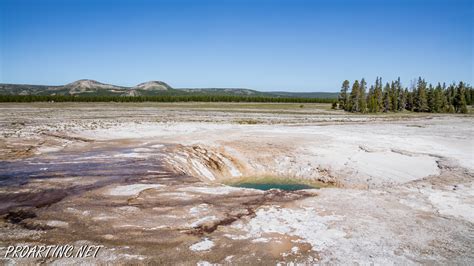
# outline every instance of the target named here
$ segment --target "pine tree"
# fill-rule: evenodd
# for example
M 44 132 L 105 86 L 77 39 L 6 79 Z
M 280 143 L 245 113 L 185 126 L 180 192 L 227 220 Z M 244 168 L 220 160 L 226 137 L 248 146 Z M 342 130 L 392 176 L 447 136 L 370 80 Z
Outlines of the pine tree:
M 341 88 L 340 94 L 338 100 L 339 104 L 339 108 L 342 109 L 347 110 L 346 108 L 348 100 L 348 96 L 349 96 L 347 92 L 350 87 L 350 82 L 347 80 L 345 80 L 342 85 Z
M 466 98 L 463 98 L 461 104 L 460 112 L 465 114 L 468 113 L 467 105 L 465 99 Z
M 398 88 L 397 83 L 392 81 L 390 90 L 391 106 L 391 110 L 395 112 L 398 111 L 398 94 L 397 92 Z
M 377 76 L 376 82 L 374 94 L 376 103 L 376 108 L 375 112 L 378 112 L 383 111 L 383 100 L 382 83 L 382 79 L 378 77 Z
M 406 106 L 406 95 L 403 88 L 402 87 L 400 79 L 400 77 L 398 77 L 397 81 L 397 85 L 398 103 L 398 110 L 401 111 L 405 110 Z
M 419 76 L 414 102 L 415 107 L 415 111 L 420 112 L 424 112 L 428 111 L 427 97 L 426 94 L 426 82 L 420 77 Z
M 408 89 L 405 89 L 406 101 L 406 110 L 413 111 L 414 105 L 413 93 L 412 91 L 408 91 Z
M 429 87 L 427 91 L 427 97 L 428 111 L 431 112 L 436 112 L 435 109 L 435 94 L 433 86 L 430 84 L 429 83 Z
M 350 97 L 351 112 L 360 112 L 359 100 L 360 98 L 360 86 L 358 80 L 356 80 L 353 85 Z
M 466 104 L 469 105 L 473 105 L 474 103 L 474 89 L 470 86 L 469 85 L 467 89 L 466 87 L 465 100 L 466 98 Z
M 466 113 L 467 113 L 467 106 L 465 98 L 465 87 L 463 82 L 460 82 L 456 90 L 456 94 L 454 98 L 454 106 L 455 112 Z
M 359 106 L 360 112 L 365 113 L 366 113 L 367 108 L 366 95 L 366 86 L 367 84 L 364 78 L 362 78 L 360 83 L 359 96 Z
M 449 104 L 447 96 L 446 85 L 444 82 L 441 88 L 441 99 L 442 103 L 441 108 L 442 108 L 441 111 L 444 112 L 448 112 L 448 110 Z
M 373 85 L 372 85 L 369 90 L 367 97 L 367 102 L 368 112 L 372 113 L 376 112 L 376 105 L 377 105 L 375 97 L 375 90 Z
M 454 108 L 454 100 L 456 93 L 456 88 L 455 90 L 456 85 L 454 84 L 452 84 L 448 86 L 446 90 L 446 97 L 449 105 L 453 106 L 453 110 Z
M 391 102 L 390 91 L 390 87 L 389 83 L 386 83 L 386 84 L 383 91 L 383 111 L 386 112 L 390 111 L 392 106 Z
M 438 83 L 438 84 L 434 90 L 434 94 L 433 111 L 437 113 L 438 113 L 442 112 L 444 108 L 443 93 L 442 88 L 440 83 Z
M 451 104 L 449 104 L 448 107 L 447 112 L 450 113 L 455 113 L 455 110 L 453 105 Z

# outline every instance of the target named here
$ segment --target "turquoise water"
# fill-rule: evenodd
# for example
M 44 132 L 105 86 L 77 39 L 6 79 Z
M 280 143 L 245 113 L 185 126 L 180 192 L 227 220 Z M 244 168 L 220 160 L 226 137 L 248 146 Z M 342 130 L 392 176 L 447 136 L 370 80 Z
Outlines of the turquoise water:
M 289 183 L 238 183 L 238 184 L 231 185 L 235 187 L 249 188 L 263 190 L 278 189 L 286 191 L 292 191 L 306 189 L 311 189 L 318 188 L 318 187 L 306 185 L 307 184 Z

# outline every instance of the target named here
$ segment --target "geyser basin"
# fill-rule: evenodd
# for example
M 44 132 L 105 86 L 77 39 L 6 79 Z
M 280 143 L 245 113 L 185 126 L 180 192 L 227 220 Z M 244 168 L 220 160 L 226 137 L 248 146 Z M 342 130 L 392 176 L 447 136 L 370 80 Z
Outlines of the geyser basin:
M 273 177 L 259 177 L 255 178 L 247 178 L 241 179 L 235 182 L 226 184 L 235 187 L 250 188 L 262 190 L 278 189 L 286 191 L 292 191 L 306 189 L 318 189 L 322 187 L 326 187 L 328 185 L 323 183 L 311 181 L 304 181 L 296 179 L 283 178 Z

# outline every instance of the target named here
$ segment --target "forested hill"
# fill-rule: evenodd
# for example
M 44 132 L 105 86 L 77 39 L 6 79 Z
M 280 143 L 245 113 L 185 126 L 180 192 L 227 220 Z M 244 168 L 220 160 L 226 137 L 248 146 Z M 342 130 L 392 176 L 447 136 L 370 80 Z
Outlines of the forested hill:
M 137 96 L 156 95 L 165 93 L 173 93 L 174 89 L 166 83 L 159 81 L 152 81 L 141 83 L 133 87 L 128 87 L 102 83 L 94 80 L 83 79 L 64 85 L 57 86 L 37 85 L 13 84 L 0 84 L 0 95 L 20 95 L 43 96 Z
M 15 95 L 46 96 L 106 96 L 227 96 L 250 97 L 298 98 L 315 98 L 336 99 L 338 94 L 336 93 L 311 92 L 307 93 L 289 92 L 264 92 L 243 88 L 173 88 L 165 82 L 159 81 L 152 81 L 141 83 L 133 87 L 120 86 L 102 83 L 94 80 L 83 79 L 64 85 L 57 86 L 39 85 L 11 84 L 0 84 L 0 95 L 7 95 L 11 96 Z

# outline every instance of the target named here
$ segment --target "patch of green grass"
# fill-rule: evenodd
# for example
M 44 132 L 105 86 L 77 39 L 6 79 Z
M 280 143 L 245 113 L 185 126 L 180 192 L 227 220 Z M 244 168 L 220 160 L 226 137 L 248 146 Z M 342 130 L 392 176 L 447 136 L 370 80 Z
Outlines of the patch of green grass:
M 119 108 L 125 110 L 128 108 L 152 108 L 175 109 L 207 111 L 213 112 L 214 111 L 236 112 L 249 113 L 256 113 L 260 112 L 265 113 L 277 113 L 300 114 L 306 114 L 323 113 L 327 111 L 331 111 L 331 104 L 321 103 L 305 103 L 303 108 L 299 107 L 303 104 L 295 103 L 243 103 L 221 102 L 177 102 L 173 103 L 157 102 L 143 102 L 139 103 L 131 102 L 118 103 L 114 102 L 57 102 L 53 103 L 43 102 L 34 102 L 32 103 L 1 103 L 5 105 L 25 105 L 40 108 L 80 108 L 84 107 L 91 108 Z M 345 114 L 342 110 L 339 114 Z

